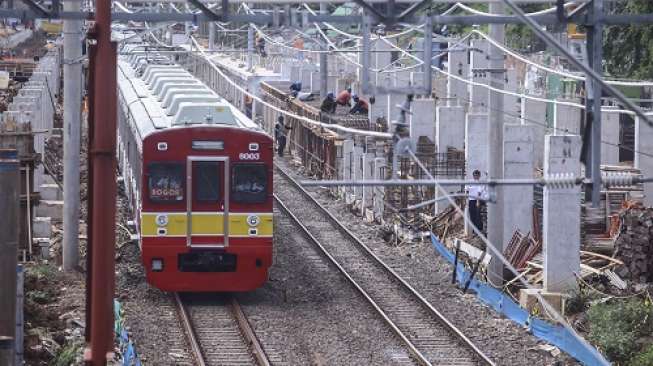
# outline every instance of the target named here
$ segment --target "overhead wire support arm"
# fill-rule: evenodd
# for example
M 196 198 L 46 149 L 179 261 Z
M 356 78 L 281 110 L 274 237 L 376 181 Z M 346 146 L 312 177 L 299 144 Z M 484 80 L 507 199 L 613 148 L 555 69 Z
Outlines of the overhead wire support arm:
M 199 0 L 188 0 L 188 2 L 195 6 L 197 8 L 210 19 L 213 21 L 224 21 L 223 17 L 221 15 L 217 14 L 210 9 L 203 3 Z M 224 9 L 223 7 L 223 13 L 224 11 L 225 7 Z
M 46 9 L 32 0 L 21 0 L 29 9 L 36 13 L 41 17 L 44 18 L 49 18 L 53 16 L 55 12 L 51 13 Z M 58 14 L 58 9 L 57 12 Z
M 400 14 L 397 18 L 397 21 L 402 21 L 407 18 L 411 17 L 413 15 L 417 12 L 428 6 L 430 6 L 432 2 L 432 0 L 422 0 L 422 1 L 411 6 Z
M 515 14 L 523 23 L 529 26 L 537 36 L 550 46 L 554 48 L 563 55 L 573 64 L 584 72 L 591 78 L 598 82 L 600 86 L 625 105 L 628 109 L 632 111 L 646 123 L 653 126 L 653 123 L 647 115 L 638 107 L 618 90 L 604 81 L 600 75 L 587 65 L 577 60 L 565 47 L 561 45 L 549 34 L 541 26 L 533 17 L 529 17 L 515 4 L 514 0 L 502 0 Z M 605 16 L 603 20 L 608 19 Z

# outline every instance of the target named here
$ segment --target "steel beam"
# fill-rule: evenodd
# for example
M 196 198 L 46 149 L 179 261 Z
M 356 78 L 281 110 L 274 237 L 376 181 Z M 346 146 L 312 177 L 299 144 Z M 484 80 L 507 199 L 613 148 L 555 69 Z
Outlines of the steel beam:
M 589 155 L 585 162 L 586 164 L 586 176 L 592 180 L 593 184 L 587 186 L 588 190 L 587 199 L 592 201 L 592 207 L 598 207 L 600 203 L 601 177 L 600 167 L 601 163 L 601 126 L 602 122 L 601 109 L 602 87 L 597 81 L 593 80 L 588 77 L 585 116 L 587 123 L 585 128 L 589 128 Z M 587 38 L 587 52 L 589 65 L 598 75 L 602 75 L 603 41 L 603 27 L 599 19 L 602 13 L 603 0 L 594 0 L 589 9 L 589 14 L 591 18 L 595 20 L 592 26 L 588 27 Z M 588 140 L 583 142 L 587 144 Z
M 112 14 L 112 21 L 139 21 L 158 22 L 173 21 L 177 22 L 190 21 L 196 22 L 201 21 L 209 21 L 213 19 L 204 14 L 176 13 L 134 13 L 116 12 Z M 468 25 L 491 24 L 525 24 L 524 20 L 516 16 L 500 16 L 466 15 L 455 16 L 445 15 L 436 15 L 432 17 L 434 25 Z M 50 19 L 73 19 L 94 20 L 94 12 L 60 12 L 57 16 L 43 15 L 37 12 L 29 10 L 0 9 L 0 18 L 39 19 L 45 18 Z M 653 24 L 653 14 L 622 14 L 620 15 L 604 15 L 601 19 L 604 25 L 630 25 L 634 23 L 645 24 Z M 324 15 L 318 14 L 307 16 L 309 22 L 327 22 L 337 24 L 359 24 L 363 21 L 360 15 Z M 228 20 L 234 23 L 253 23 L 263 25 L 273 23 L 273 14 L 257 14 L 253 15 L 241 14 L 229 15 Z M 552 25 L 559 24 L 557 15 L 546 15 L 528 17 L 536 20 L 539 25 Z M 415 23 L 419 20 L 413 17 L 402 20 L 407 23 Z M 585 16 L 580 16 L 577 23 L 584 23 Z

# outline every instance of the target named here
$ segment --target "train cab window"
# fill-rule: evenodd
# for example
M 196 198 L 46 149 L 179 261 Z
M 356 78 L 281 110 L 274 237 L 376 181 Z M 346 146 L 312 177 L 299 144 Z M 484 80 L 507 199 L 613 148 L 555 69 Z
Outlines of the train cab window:
M 183 187 L 183 180 L 184 176 L 183 171 L 183 164 L 177 163 L 153 163 L 148 165 L 149 176 L 148 183 L 150 200 L 157 202 L 171 202 L 182 201 L 184 198 Z
M 263 164 L 235 164 L 232 171 L 232 199 L 234 202 L 247 203 L 261 203 L 266 201 L 267 197 L 267 167 Z
M 220 167 L 218 162 L 212 161 L 202 161 L 194 163 L 193 182 L 194 180 L 193 189 L 196 200 L 202 202 L 217 202 L 220 198 Z

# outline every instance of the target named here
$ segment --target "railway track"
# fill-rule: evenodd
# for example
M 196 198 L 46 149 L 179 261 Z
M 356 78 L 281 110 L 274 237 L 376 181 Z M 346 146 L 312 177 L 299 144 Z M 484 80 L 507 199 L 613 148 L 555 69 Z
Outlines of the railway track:
M 174 293 L 174 301 L 189 344 L 197 365 L 202 366 L 235 365 L 248 365 L 269 366 L 270 363 L 248 322 L 240 306 L 234 297 L 211 294 L 195 294 L 186 296 Z
M 342 273 L 371 305 L 406 346 L 418 363 L 425 365 L 495 365 L 492 361 L 460 331 L 405 281 L 399 276 L 318 202 L 286 172 L 279 166 L 275 164 L 275 178 L 276 186 L 275 200 L 281 210 L 297 224 L 320 250 Z M 287 184 L 279 184 L 283 180 Z

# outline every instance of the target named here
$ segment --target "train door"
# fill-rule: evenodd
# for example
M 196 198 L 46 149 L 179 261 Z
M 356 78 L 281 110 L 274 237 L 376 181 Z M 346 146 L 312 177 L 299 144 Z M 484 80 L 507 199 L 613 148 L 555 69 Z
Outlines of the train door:
M 187 220 L 186 239 L 188 247 L 201 249 L 216 248 L 225 248 L 229 246 L 229 194 L 230 190 L 229 167 L 229 157 L 209 157 L 189 156 L 187 162 Z

